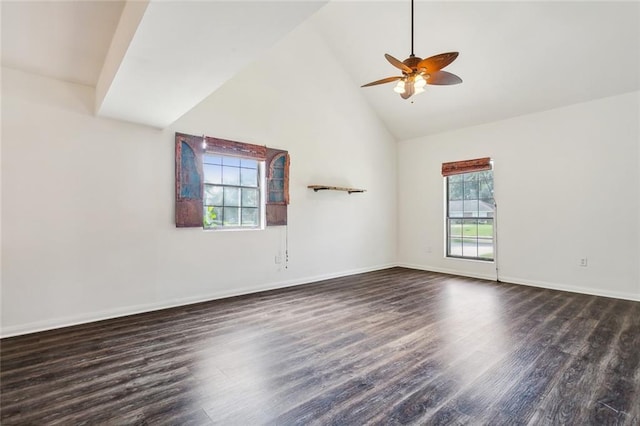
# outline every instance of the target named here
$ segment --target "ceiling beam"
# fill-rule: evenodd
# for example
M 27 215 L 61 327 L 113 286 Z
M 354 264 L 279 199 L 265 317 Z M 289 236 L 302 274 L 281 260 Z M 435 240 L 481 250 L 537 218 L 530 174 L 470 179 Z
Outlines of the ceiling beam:
M 238 72 L 265 53 L 273 45 L 324 5 L 328 1 L 255 1 L 171 2 L 152 0 L 143 2 L 135 1 L 127 2 L 107 56 L 96 90 L 96 115 L 133 122 L 164 129 L 207 97 Z

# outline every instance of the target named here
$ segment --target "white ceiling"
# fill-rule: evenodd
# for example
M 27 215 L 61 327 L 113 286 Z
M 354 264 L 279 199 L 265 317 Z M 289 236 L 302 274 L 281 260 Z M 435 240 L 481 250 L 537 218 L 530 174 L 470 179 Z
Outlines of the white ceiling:
M 95 86 L 125 2 L 120 1 L 13 1 L 1 0 L 2 65 L 84 85 Z
M 2 0 L 2 65 L 98 87 L 98 109 L 99 114 L 164 128 L 202 100 L 304 21 L 308 19 L 325 40 L 356 86 L 398 73 L 382 56 L 386 52 L 402 60 L 410 54 L 410 17 L 408 0 L 378 1 L 303 1 L 263 1 L 249 2 L 136 0 L 124 7 L 121 1 L 69 1 L 15 2 Z M 460 76 L 465 83 L 455 86 L 428 86 L 426 92 L 406 102 L 392 91 L 393 84 L 358 89 L 396 138 L 400 140 L 524 114 L 640 89 L 640 2 L 441 2 L 415 1 L 415 55 L 425 57 L 448 51 L 460 51 L 460 57 L 446 69 Z M 136 9 L 140 16 L 132 18 L 129 9 Z
M 107 75 L 109 88 L 104 97 L 97 99 L 99 115 L 136 122 L 160 128 L 168 126 L 208 96 L 325 4 L 327 0 L 296 2 L 149 1 L 141 19 L 133 18 L 137 26 L 124 55 L 117 55 L 118 65 L 115 75 Z M 140 10 L 136 6 L 135 15 Z M 132 8 L 124 8 L 127 13 Z

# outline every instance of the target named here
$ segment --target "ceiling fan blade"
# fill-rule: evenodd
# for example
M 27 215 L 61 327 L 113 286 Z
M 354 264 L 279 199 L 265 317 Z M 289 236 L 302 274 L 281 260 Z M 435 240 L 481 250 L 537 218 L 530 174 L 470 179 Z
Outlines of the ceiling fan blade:
M 453 85 L 462 83 L 462 79 L 456 75 L 445 71 L 438 71 L 431 74 L 427 79 L 427 84 L 434 85 Z
M 417 69 L 426 69 L 430 73 L 434 73 L 442 69 L 451 63 L 456 59 L 459 54 L 458 52 L 449 52 L 440 54 L 424 59 L 417 64 Z
M 399 69 L 406 73 L 411 73 L 414 71 L 413 70 L 402 62 L 390 55 L 385 53 L 385 58 L 393 65 Z
M 394 77 L 389 77 L 375 81 L 363 85 L 360 87 L 367 87 L 382 84 L 393 82 L 402 79 L 402 77 L 398 76 Z

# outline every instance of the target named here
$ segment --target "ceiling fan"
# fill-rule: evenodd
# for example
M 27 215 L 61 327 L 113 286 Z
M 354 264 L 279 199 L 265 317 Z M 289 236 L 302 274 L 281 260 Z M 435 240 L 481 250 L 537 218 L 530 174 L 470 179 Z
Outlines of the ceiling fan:
M 442 70 L 445 67 L 452 63 L 458 57 L 458 52 L 449 52 L 440 54 L 424 59 L 414 56 L 414 0 L 411 0 L 411 55 L 403 61 L 400 61 L 389 54 L 385 54 L 385 58 L 394 66 L 402 71 L 402 76 L 389 77 L 365 84 L 360 87 L 366 87 L 398 81 L 394 89 L 404 99 L 409 99 L 412 95 L 422 93 L 426 84 L 437 85 L 453 85 L 462 83 L 462 79 L 456 75 Z

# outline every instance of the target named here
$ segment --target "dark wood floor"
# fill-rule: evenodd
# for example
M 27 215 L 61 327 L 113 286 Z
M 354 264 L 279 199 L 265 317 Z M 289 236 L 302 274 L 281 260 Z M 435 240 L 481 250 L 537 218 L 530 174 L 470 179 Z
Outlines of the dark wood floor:
M 1 424 L 200 424 L 247 425 L 331 424 L 340 425 L 385 424 L 429 424 L 640 425 L 640 303 L 455 277 L 441 274 L 395 268 L 293 288 L 228 299 L 1 340 Z

